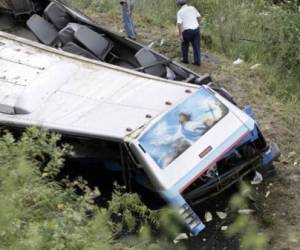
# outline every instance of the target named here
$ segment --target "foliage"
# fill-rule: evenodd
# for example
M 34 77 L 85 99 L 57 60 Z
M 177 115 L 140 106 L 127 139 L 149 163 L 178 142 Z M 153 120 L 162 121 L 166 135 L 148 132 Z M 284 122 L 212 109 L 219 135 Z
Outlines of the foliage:
M 161 239 L 159 243 L 148 235 L 139 238 L 131 229 L 139 222 L 139 229 L 147 227 L 146 222 L 158 223 L 158 217 L 152 216 L 152 212 L 142 204 L 137 195 L 116 192 L 113 196 L 108 209 L 97 207 L 94 203 L 94 198 L 100 195 L 98 190 L 91 190 L 83 180 L 79 179 L 72 182 L 66 180 L 62 183 L 55 182 L 55 178 L 63 166 L 65 157 L 72 155 L 71 147 L 59 144 L 60 136 L 56 134 L 50 134 L 45 131 L 32 128 L 26 131 L 19 139 L 15 139 L 10 133 L 5 133 L 0 139 L 0 249 L 130 249 L 158 249 L 162 244 L 168 247 L 168 242 Z M 118 242 L 116 238 L 116 229 L 124 227 L 125 223 L 128 229 L 127 234 L 119 235 Z M 117 210 L 121 212 L 120 221 L 112 221 L 112 216 Z M 77 195 L 79 189 L 82 195 Z
M 249 214 L 239 214 L 232 225 L 230 226 L 227 233 L 229 237 L 239 236 L 241 250 L 262 250 L 267 249 L 267 237 L 262 233 L 258 233 L 258 228 L 253 217 Z M 230 207 L 233 212 L 237 213 L 241 209 L 248 209 L 248 198 L 252 191 L 250 187 L 246 183 L 242 183 L 240 187 L 240 192 L 233 196 L 230 202 Z
M 159 226 L 159 213 L 149 210 L 142 202 L 137 194 L 132 194 L 126 193 L 124 189 L 120 186 L 116 186 L 113 197 L 109 204 L 108 210 L 109 216 L 113 221 L 109 223 L 112 231 L 116 236 L 123 235 L 129 233 L 135 232 L 140 229 L 142 223 L 146 223 L 152 225 L 156 228 L 160 227 Z M 113 223 L 117 221 L 119 223 Z

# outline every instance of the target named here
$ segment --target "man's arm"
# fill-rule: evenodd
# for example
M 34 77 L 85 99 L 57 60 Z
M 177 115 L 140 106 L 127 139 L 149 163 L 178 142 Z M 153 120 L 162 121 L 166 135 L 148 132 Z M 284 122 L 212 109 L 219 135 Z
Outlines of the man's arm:
M 195 14 L 199 24 L 200 25 L 202 21 L 202 16 L 198 10 L 194 7 L 193 7 Z
M 198 16 L 200 17 L 197 17 L 197 19 L 200 25 L 202 21 L 202 16 Z
M 177 14 L 177 25 L 179 34 L 179 38 L 182 42 L 183 40 L 183 30 L 184 32 L 183 27 L 183 21 L 181 16 L 179 12 Z

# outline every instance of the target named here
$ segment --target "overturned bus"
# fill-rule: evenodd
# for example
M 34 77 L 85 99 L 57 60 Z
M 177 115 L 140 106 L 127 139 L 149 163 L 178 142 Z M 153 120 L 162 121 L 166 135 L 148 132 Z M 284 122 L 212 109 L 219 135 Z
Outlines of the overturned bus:
M 64 139 L 75 147 L 75 155 L 99 158 L 103 164 L 98 167 L 105 167 L 114 171 L 118 168 L 123 174 L 124 181 L 128 187 L 134 181 L 147 188 L 155 190 L 167 203 L 178 209 L 188 230 L 195 235 L 204 229 L 204 225 L 193 209 L 194 206 L 229 187 L 255 171 L 260 171 L 265 177 L 274 170 L 272 163 L 279 155 L 279 148 L 274 144 L 268 145 L 254 120 L 252 110 L 248 107 L 243 111 L 212 88 L 210 84 L 201 86 L 164 79 L 61 51 L 5 33 L 0 32 L 0 127 L 12 130 L 22 130 L 27 127 L 35 126 L 61 133 Z
M 207 84 L 212 79 L 207 75 L 199 75 L 173 61 L 149 48 L 135 41 L 126 38 L 122 36 L 96 24 L 87 17 L 60 1 L 40 0 L 0 0 L 0 30 L 25 38 L 29 39 L 60 50 L 82 56 L 90 59 L 104 62 L 121 67 L 171 80 L 181 81 L 196 84 Z

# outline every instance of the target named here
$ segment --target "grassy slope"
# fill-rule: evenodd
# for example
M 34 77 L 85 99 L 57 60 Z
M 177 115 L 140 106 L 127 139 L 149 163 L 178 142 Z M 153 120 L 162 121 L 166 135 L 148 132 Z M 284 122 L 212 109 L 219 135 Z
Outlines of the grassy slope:
M 299 249 L 300 240 L 300 213 L 299 209 L 300 199 L 300 136 L 299 132 L 300 126 L 300 112 L 298 103 L 284 103 L 270 94 L 266 88 L 263 71 L 259 69 L 254 70 L 250 70 L 251 65 L 244 64 L 239 66 L 233 66 L 231 61 L 221 57 L 222 63 L 217 65 L 205 62 L 201 68 L 191 66 L 192 69 L 200 73 L 210 73 L 215 81 L 228 89 L 236 98 L 239 104 L 244 105 L 252 104 L 256 117 L 264 134 L 269 141 L 273 141 L 278 143 L 282 151 L 282 155 L 281 162 L 276 164 L 278 175 L 257 190 L 259 211 L 257 214 L 257 218 L 262 228 L 270 237 L 270 249 Z M 138 26 L 139 40 L 145 44 L 155 43 L 154 48 L 168 55 L 172 58 L 178 61 L 179 49 L 175 27 L 166 28 L 162 26 L 155 26 L 146 19 L 139 17 L 137 18 Z M 122 29 L 118 14 L 110 14 L 112 15 L 98 14 L 93 14 L 92 17 L 100 24 L 117 31 Z M 270 190 L 270 195 L 265 199 L 265 194 Z M 164 45 L 160 46 L 161 39 L 164 39 Z

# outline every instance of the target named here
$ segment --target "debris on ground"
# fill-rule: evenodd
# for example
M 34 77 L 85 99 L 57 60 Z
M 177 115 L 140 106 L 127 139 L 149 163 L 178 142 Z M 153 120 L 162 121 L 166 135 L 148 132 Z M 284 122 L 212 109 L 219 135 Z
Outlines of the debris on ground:
M 162 38 L 160 43 L 160 47 L 162 47 L 164 45 L 165 39 Z
M 147 47 L 151 49 L 154 45 L 155 43 L 156 42 L 151 42 Z
M 300 182 L 300 175 L 294 174 L 296 175 L 292 175 L 288 177 L 288 181 L 289 180 L 293 182 Z
M 176 244 L 180 242 L 181 240 L 185 240 L 189 238 L 187 234 L 186 233 L 182 233 L 180 234 L 173 240 L 174 244 Z
M 238 212 L 240 214 L 248 215 L 253 213 L 256 212 L 252 209 L 239 209 Z
M 255 176 L 251 182 L 252 185 L 258 185 L 262 183 L 263 179 L 263 178 L 262 174 L 257 171 L 255 172 Z
M 245 62 L 241 59 L 239 58 L 233 62 L 233 65 L 239 65 L 244 63 Z
M 227 213 L 218 211 L 217 213 L 216 211 L 217 216 L 221 219 L 223 220 L 227 217 Z
M 227 231 L 228 227 L 229 226 L 222 226 L 221 229 L 223 231 Z
M 295 157 L 296 156 L 296 152 L 294 151 L 290 152 L 289 151 L 288 157 L 289 159 Z
M 262 65 L 260 64 L 256 64 L 250 67 L 251 71 L 252 70 L 256 69 Z
M 269 191 L 268 190 L 265 196 L 265 198 L 269 198 L 267 197 L 269 196 L 271 192 Z
M 211 213 L 210 212 L 206 212 L 205 215 L 205 221 L 208 222 L 212 221 L 213 219 L 213 217 Z

